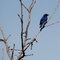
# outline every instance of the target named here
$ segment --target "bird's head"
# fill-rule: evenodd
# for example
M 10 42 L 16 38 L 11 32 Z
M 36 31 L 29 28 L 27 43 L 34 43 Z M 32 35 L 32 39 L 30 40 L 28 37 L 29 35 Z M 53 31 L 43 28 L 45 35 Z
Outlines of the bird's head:
M 49 16 L 49 14 L 44 14 L 44 16 Z

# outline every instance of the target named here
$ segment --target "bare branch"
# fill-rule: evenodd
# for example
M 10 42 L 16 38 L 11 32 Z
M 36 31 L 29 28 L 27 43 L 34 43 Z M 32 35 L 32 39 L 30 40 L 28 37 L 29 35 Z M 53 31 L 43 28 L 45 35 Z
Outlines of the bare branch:
M 32 7 L 33 9 L 35 2 L 36 4 L 36 0 L 32 0 L 32 2 L 29 7 L 29 13 L 31 13 Z
M 9 48 L 10 48 L 7 43 L 7 40 L 1 39 L 0 40 L 2 43 L 3 41 L 6 47 L 6 50 L 9 57 L 11 60 L 10 53 Z
M 54 25 L 60 22 L 58 21 L 56 22 L 55 22 L 45 26 L 46 27 L 50 27 L 48 26 Z
M 18 49 L 17 49 L 13 49 L 16 51 L 23 51 Z M 12 49 L 14 48 L 10 48 L 9 50 L 14 50 Z
M 30 55 L 24 55 L 27 56 L 33 56 L 33 54 L 28 54 Z
M 5 39 L 4 33 L 2 28 L 1 27 L 0 25 L 0 30 L 3 38 Z
M 17 14 L 20 20 L 22 21 L 22 20 L 19 14 Z
M 60 4 L 60 0 L 58 0 L 58 3 L 57 4 L 52 12 L 51 16 L 49 17 L 49 21 L 50 21 L 58 9 Z
M 5 43 L 6 45 L 6 40 L 2 39 L 0 39 L 0 41 Z
M 4 60 L 4 48 L 2 48 L 2 60 Z
M 11 35 L 11 34 L 6 37 L 5 36 L 5 35 L 2 28 L 1 27 L 0 25 L 0 30 L 4 41 L 7 41 L 8 39 Z
M 20 60 L 25 57 L 23 54 L 22 56 L 17 59 Z
M 8 40 L 11 35 L 12 34 L 8 35 L 8 37 L 4 39 Z
M 35 39 L 37 38 L 32 38 L 30 42 L 28 42 L 25 46 L 26 48 L 23 50 L 27 50 L 27 49 L 31 44 L 31 48 L 32 50 L 32 46 L 34 41 L 39 42 Z M 28 47 L 26 47 L 26 46 L 27 46 Z
M 10 52 L 9 48 L 10 48 L 7 43 L 5 44 L 7 53 L 10 59 L 11 60 Z
M 37 42 L 35 38 L 31 38 L 33 39 L 25 45 L 25 47 L 24 51 L 26 51 L 28 47 L 32 44 L 33 44 L 34 40 L 35 41 Z M 20 54 L 17 60 L 19 60 L 26 56 L 28 55 L 23 56 L 22 53 L 24 52 L 20 52 Z M 32 47 L 31 46 L 31 48 L 32 48 Z
M 23 44 L 23 9 L 22 0 L 19 0 L 21 5 L 21 18 L 20 18 L 21 22 L 21 43 L 23 56 L 25 55 Z M 19 17 L 20 17 L 20 15 L 18 15 Z M 19 58 L 19 60 L 20 60 L 20 59 Z
M 31 11 L 33 7 L 36 2 L 36 0 L 32 0 L 32 1 L 28 9 L 29 10 L 28 15 L 28 22 L 26 28 L 25 35 L 24 46 L 26 42 L 27 41 L 28 33 L 28 29 L 30 24 L 31 12 Z
M 29 55 L 22 56 L 16 60 L 22 59 L 24 57 L 29 56 L 33 56 L 33 54 L 29 54 Z
M 22 2 L 23 7 L 29 12 L 29 10 Z
M 60 22 L 58 21 L 56 22 L 55 22 L 45 26 L 46 27 L 48 27 L 56 24 Z M 37 37 L 40 33 L 41 31 L 40 30 L 36 33 L 35 37 Z
M 7 41 L 10 36 L 10 35 L 6 38 L 5 39 L 4 33 L 0 25 L 0 30 L 3 37 L 2 40 L 0 37 L 0 42 L 3 42 L 5 44 L 7 53 L 10 59 L 11 59 L 10 56 L 9 45 L 8 47 Z
M 15 44 L 14 44 L 12 52 L 11 59 L 12 60 L 15 58 L 13 57 L 14 53 Z
M 26 56 L 30 56 L 34 54 L 26 55 L 25 56 L 25 52 L 30 45 L 32 50 L 33 42 L 36 41 L 36 38 L 31 38 L 33 39 L 29 38 L 28 37 L 28 29 L 30 25 L 30 21 L 32 8 L 33 8 L 36 1 L 37 0 L 32 0 L 31 4 L 30 5 L 28 9 L 22 2 L 22 0 L 19 0 L 21 5 L 21 11 L 20 9 L 21 13 L 21 17 L 19 14 L 17 14 L 20 19 L 21 23 L 21 43 L 22 49 L 21 50 L 17 49 L 19 50 L 15 49 L 14 50 L 15 46 L 15 43 L 13 48 L 14 49 L 12 49 L 8 46 L 7 42 L 8 38 L 12 35 L 9 35 L 6 39 L 4 36 L 3 30 L 0 28 L 3 38 L 4 39 L 0 39 L 0 41 L 4 42 L 4 45 L 5 43 L 7 53 L 10 59 L 11 60 L 13 60 L 14 51 L 16 51 L 16 50 L 20 52 L 20 53 L 17 59 L 20 60 Z M 28 12 L 28 21 L 25 32 L 24 31 L 25 36 L 24 43 L 23 42 L 23 6 Z M 10 56 L 10 51 L 12 50 L 12 56 L 11 54 Z M 28 42 L 26 42 L 27 40 L 31 42 L 26 43 Z M 31 40 L 32 41 L 30 41 L 30 40 Z

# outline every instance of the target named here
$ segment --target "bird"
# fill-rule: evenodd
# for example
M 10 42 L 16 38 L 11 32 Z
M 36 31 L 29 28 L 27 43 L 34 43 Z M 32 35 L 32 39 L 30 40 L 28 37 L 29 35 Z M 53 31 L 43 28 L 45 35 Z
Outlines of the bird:
M 39 22 L 40 27 L 40 31 L 42 31 L 42 30 L 45 26 L 47 22 L 49 14 L 44 14 L 42 18 L 40 20 L 40 24 Z

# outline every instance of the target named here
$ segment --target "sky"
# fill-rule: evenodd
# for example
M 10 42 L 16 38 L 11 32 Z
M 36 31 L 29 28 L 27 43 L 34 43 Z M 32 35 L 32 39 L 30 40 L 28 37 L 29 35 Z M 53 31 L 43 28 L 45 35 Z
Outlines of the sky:
M 32 50 L 27 49 L 29 50 L 25 53 L 29 54 L 33 53 L 34 54 L 33 56 L 25 57 L 24 60 L 60 60 L 60 23 L 56 24 L 55 24 L 47 27 L 43 29 L 37 37 L 36 40 L 37 38 L 38 43 L 35 42 L 33 46 L 33 50 Z M 19 14 L 20 14 L 20 5 L 19 0 L 0 0 L 0 25 L 2 28 L 4 32 L 6 38 L 10 33 L 11 35 L 12 36 L 8 39 L 7 43 L 8 41 L 8 43 L 11 47 L 12 48 L 14 43 L 16 44 L 15 48 L 21 48 L 20 33 L 21 32 L 20 28 L 21 30 L 20 25 L 20 21 L 18 16 L 16 15 Z M 29 37 L 31 37 L 31 38 L 35 36 L 36 32 L 40 31 L 39 30 L 39 22 L 41 18 L 43 15 L 43 14 L 48 13 L 49 15 L 48 20 L 49 18 L 52 14 L 57 5 L 59 0 L 36 0 L 36 5 L 35 3 L 33 10 L 32 8 L 31 17 L 31 23 L 29 29 Z M 59 18 L 60 20 L 60 12 L 59 14 L 60 10 L 60 6 L 58 6 L 57 11 L 56 9 L 55 13 L 48 22 L 47 25 L 54 23 L 58 21 L 60 21 Z M 4 48 L 4 60 L 9 60 L 8 56 L 7 55 L 4 43 L 0 42 L 0 60 L 2 60 L 2 54 L 3 56 L 2 52 L 2 48 Z M 24 10 L 23 14 L 24 12 L 23 18 L 24 16 L 24 31 L 27 23 L 27 18 L 28 20 L 27 16 L 28 16 L 26 9 L 24 9 Z M 28 0 L 23 0 L 23 3 L 28 7 L 29 7 L 30 1 L 31 0 L 26 1 Z M 2 35 L 0 31 L 0 38 L 2 38 Z M 17 54 L 16 52 L 15 55 Z

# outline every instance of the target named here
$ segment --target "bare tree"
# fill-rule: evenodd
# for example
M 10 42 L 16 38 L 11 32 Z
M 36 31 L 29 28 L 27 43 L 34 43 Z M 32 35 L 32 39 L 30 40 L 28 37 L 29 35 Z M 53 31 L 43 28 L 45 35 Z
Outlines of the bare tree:
M 37 41 L 35 37 L 31 38 L 28 38 L 28 30 L 30 25 L 31 17 L 31 13 L 32 9 L 34 6 L 36 2 L 36 0 L 32 0 L 30 6 L 28 8 L 24 5 L 23 0 L 19 0 L 20 4 L 21 10 L 20 9 L 21 14 L 18 14 L 19 20 L 20 18 L 21 26 L 21 40 L 20 38 L 21 42 L 21 49 L 17 49 L 19 50 L 15 49 L 15 45 L 14 43 L 13 48 L 9 48 L 11 47 L 9 46 L 7 41 L 10 36 L 10 35 L 6 38 L 4 37 L 4 33 L 1 27 L 0 28 L 1 33 L 3 37 L 4 38 L 0 38 L 0 41 L 4 42 L 4 45 L 5 43 L 7 53 L 10 59 L 10 60 L 14 60 L 14 51 L 17 51 L 15 50 L 20 51 L 20 53 L 18 57 L 17 56 L 17 60 L 20 60 L 24 58 L 26 56 L 30 56 L 34 54 L 32 54 L 26 55 L 25 51 L 27 50 L 30 45 L 32 50 L 33 43 L 34 41 L 38 42 Z M 28 14 L 28 21 L 27 19 L 28 22 L 26 26 L 25 31 L 23 31 L 24 27 L 23 29 L 23 23 L 24 25 L 23 20 L 24 22 L 23 17 L 23 8 L 25 8 L 27 10 Z M 11 55 L 10 53 L 11 51 Z M 23 36 L 24 35 L 26 36 Z M 24 38 L 24 39 L 23 40 L 23 38 Z M 27 41 L 28 41 L 28 42 L 27 43 Z
M 31 49 L 32 51 L 32 47 L 34 42 L 38 42 L 36 39 L 38 35 L 40 32 L 40 31 L 37 32 L 35 36 L 36 37 L 31 38 L 31 36 L 29 39 L 28 34 L 29 31 L 28 30 L 30 25 L 31 19 L 31 13 L 34 6 L 36 2 L 36 0 L 31 0 L 30 6 L 28 8 L 24 5 L 23 0 L 19 0 L 20 4 L 21 11 L 20 9 L 21 14 L 18 14 L 19 20 L 20 18 L 21 28 L 21 35 L 20 33 L 21 39 L 20 38 L 21 42 L 21 49 L 15 49 L 15 44 L 13 44 L 13 48 L 9 48 L 11 47 L 9 46 L 7 41 L 8 39 L 11 35 L 10 35 L 6 38 L 4 35 L 4 33 L 1 27 L 0 26 L 0 31 L 3 37 L 4 38 L 0 38 L 0 42 L 3 42 L 5 44 L 7 53 L 10 59 L 10 60 L 14 60 L 14 51 L 19 51 L 21 53 L 19 54 L 18 55 L 17 60 L 21 60 L 22 59 L 26 56 L 32 56 L 34 54 L 31 54 L 27 55 L 25 51 L 27 51 L 27 50 L 31 45 Z M 28 13 L 28 21 L 27 19 L 28 22 L 26 26 L 25 30 L 24 32 L 23 23 L 24 25 L 23 20 L 24 22 L 23 17 L 23 8 L 25 8 Z M 54 10 L 54 11 L 51 16 L 50 18 L 50 20 L 53 14 L 54 16 L 56 9 L 57 11 L 58 4 L 55 9 Z M 59 21 L 56 22 L 46 26 L 47 27 L 51 25 L 53 25 L 59 22 Z M 28 41 L 28 42 L 27 43 L 27 41 Z M 10 53 L 11 53 L 11 54 L 10 55 Z

